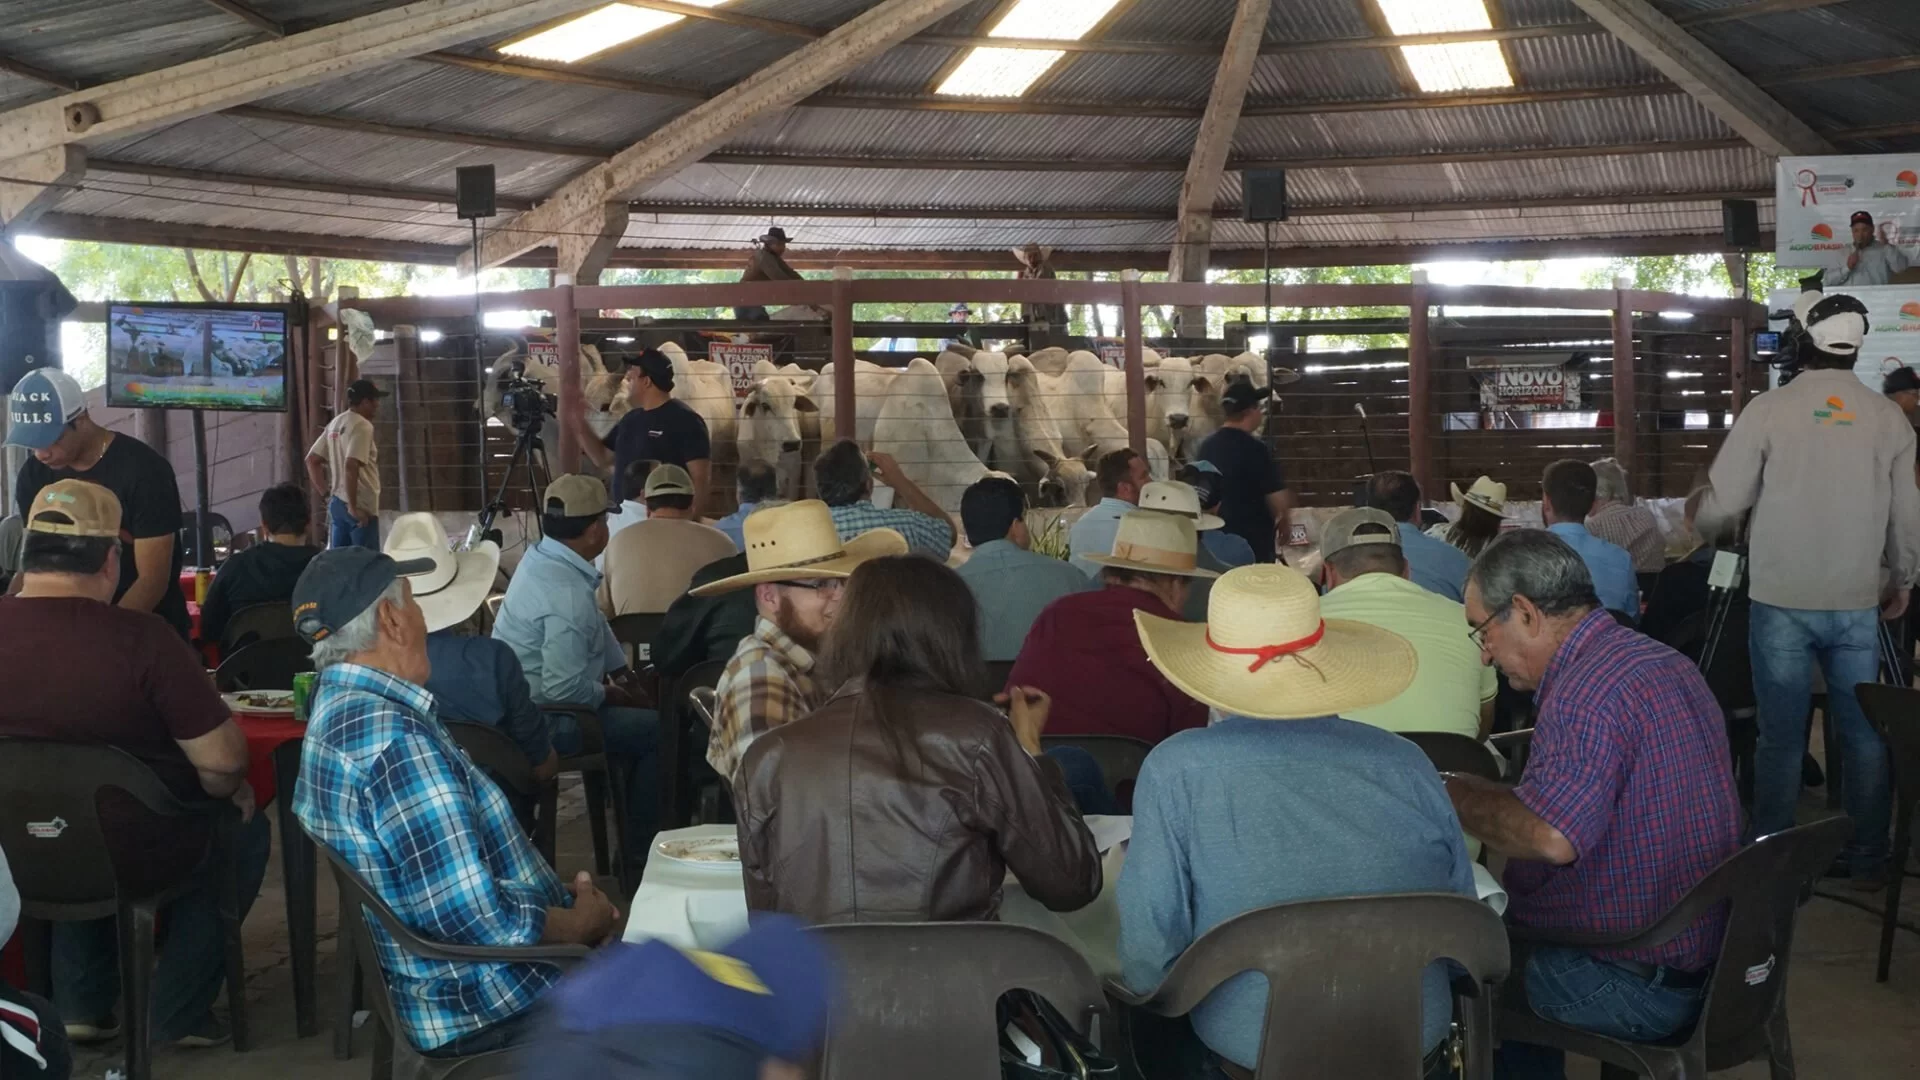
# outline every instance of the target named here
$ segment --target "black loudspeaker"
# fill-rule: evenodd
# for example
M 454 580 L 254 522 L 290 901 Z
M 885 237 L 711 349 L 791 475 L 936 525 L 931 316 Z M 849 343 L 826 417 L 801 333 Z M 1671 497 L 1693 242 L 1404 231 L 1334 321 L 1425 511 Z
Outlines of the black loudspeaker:
M 460 219 L 490 218 L 497 215 L 495 195 L 495 167 L 491 164 L 475 166 L 460 167 L 456 169 L 457 215 Z
M 1260 169 L 1243 172 L 1243 190 L 1244 220 L 1251 222 L 1285 221 L 1288 217 L 1286 186 L 1286 174 L 1284 169 Z
M 1757 202 L 1752 200 L 1729 199 L 1723 201 L 1723 239 L 1726 246 L 1738 250 L 1748 250 L 1758 248 L 1761 241 L 1758 208 Z

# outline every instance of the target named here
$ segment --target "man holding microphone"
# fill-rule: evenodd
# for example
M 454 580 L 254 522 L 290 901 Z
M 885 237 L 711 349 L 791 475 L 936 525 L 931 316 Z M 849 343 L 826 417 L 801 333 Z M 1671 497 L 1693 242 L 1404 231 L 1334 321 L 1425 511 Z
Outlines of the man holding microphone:
M 1900 248 L 1877 238 L 1874 219 L 1870 212 L 1861 209 L 1852 215 L 1850 223 L 1854 249 L 1849 253 L 1845 268 L 1827 271 L 1823 279 L 1825 286 L 1873 286 L 1890 284 L 1894 275 L 1909 269 L 1910 261 Z

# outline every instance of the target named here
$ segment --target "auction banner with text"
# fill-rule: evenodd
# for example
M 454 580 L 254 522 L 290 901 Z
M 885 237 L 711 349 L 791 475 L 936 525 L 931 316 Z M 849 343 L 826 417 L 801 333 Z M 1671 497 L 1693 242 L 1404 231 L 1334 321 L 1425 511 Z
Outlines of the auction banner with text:
M 1873 215 L 1877 239 L 1903 249 L 1910 258 L 1920 262 L 1920 154 L 1782 157 L 1776 167 L 1776 254 L 1779 266 L 1791 269 L 1839 269 L 1854 246 L 1849 221 L 1856 211 L 1865 210 Z
M 1854 368 L 1857 375 L 1875 392 L 1880 392 L 1885 373 L 1902 365 L 1920 370 L 1920 285 L 1892 285 L 1869 287 L 1837 287 L 1828 291 L 1854 296 L 1868 309 L 1868 330 Z M 1776 313 L 1790 311 L 1798 294 L 1783 289 L 1769 296 L 1769 310 Z M 1770 328 L 1776 331 L 1785 330 L 1787 323 L 1782 319 L 1771 322 Z
M 726 368 L 731 379 L 736 398 L 744 398 L 752 392 L 755 378 L 754 371 L 759 360 L 773 361 L 773 346 L 769 343 L 734 343 L 714 342 L 709 344 L 708 359 Z

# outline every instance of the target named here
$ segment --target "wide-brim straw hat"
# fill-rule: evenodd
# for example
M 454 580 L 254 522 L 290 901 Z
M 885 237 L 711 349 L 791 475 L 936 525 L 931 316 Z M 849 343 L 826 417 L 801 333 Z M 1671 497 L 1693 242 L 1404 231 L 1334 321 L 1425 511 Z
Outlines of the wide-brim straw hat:
M 483 541 L 467 552 L 453 552 L 443 525 L 431 513 L 417 512 L 398 516 L 382 548 L 384 553 L 398 562 L 430 558 L 435 566 L 430 572 L 409 576 L 413 598 L 422 610 L 429 633 L 461 624 L 479 608 L 492 589 L 500 558 L 500 548 L 492 541 Z
M 1450 485 L 1452 497 L 1456 503 L 1470 504 L 1501 518 L 1506 518 L 1507 486 L 1483 475 L 1476 479 L 1468 490 L 1463 493 L 1456 482 Z
M 1213 514 L 1202 512 L 1197 491 L 1192 485 L 1182 481 L 1151 481 L 1140 489 L 1137 509 L 1184 515 L 1194 520 L 1198 531 L 1216 530 L 1224 527 L 1224 520 Z
M 907 554 L 908 543 L 899 531 L 883 528 L 867 531 L 842 544 L 829 507 L 820 500 L 805 500 L 755 511 L 744 520 L 742 529 L 749 569 L 744 573 L 715 581 L 690 591 L 692 595 L 703 597 L 722 594 L 763 583 L 847 577 L 862 563 L 876 557 Z
M 1218 577 L 1218 572 L 1199 568 L 1197 564 L 1198 535 L 1194 519 L 1179 513 L 1136 509 L 1121 516 L 1111 554 L 1086 554 L 1086 560 L 1103 566 L 1146 573 L 1190 577 Z
M 1229 570 L 1211 587 L 1207 623 L 1190 623 L 1135 611 L 1136 628 L 1149 659 L 1176 687 L 1195 699 L 1232 715 L 1263 719 L 1309 719 L 1385 703 L 1403 693 L 1412 682 L 1418 663 L 1412 644 L 1399 635 L 1363 622 L 1321 619 L 1319 594 L 1305 576 L 1281 564 L 1258 564 Z

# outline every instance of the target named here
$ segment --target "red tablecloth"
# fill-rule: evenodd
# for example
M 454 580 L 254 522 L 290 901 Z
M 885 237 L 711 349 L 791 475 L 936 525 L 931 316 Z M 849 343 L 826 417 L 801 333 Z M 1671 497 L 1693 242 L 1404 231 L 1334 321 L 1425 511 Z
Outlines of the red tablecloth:
M 270 803 L 276 792 L 276 780 L 273 758 L 274 751 L 287 741 L 303 739 L 306 729 L 305 725 L 285 716 L 265 716 L 248 713 L 236 713 L 234 717 L 246 738 L 249 757 L 249 780 L 254 792 L 256 806 L 263 808 Z

